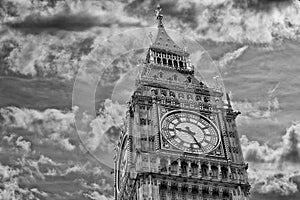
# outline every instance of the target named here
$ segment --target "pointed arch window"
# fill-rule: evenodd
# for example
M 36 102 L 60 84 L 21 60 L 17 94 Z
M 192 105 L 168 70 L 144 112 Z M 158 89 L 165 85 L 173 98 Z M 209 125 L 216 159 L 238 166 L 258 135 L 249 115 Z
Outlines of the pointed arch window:
M 162 78 L 163 78 L 163 72 L 159 72 L 159 77 Z
M 163 64 L 166 65 L 167 63 L 167 59 L 165 58 L 163 58 Z
M 159 57 L 157 57 L 157 64 L 161 64 L 161 58 Z
M 191 166 L 191 172 L 192 176 L 196 176 L 198 172 L 198 165 L 196 163 L 192 163 Z
M 175 60 L 173 60 L 173 64 L 176 69 L 178 68 L 178 62 Z
M 208 175 L 208 166 L 204 164 L 202 165 L 201 166 L 201 172 L 203 177 L 207 177 Z
M 175 97 L 175 93 L 172 91 L 169 92 L 170 97 L 176 98 Z
M 177 81 L 178 79 L 177 75 L 175 73 L 173 77 L 174 81 Z
M 181 99 L 184 99 L 184 94 L 182 93 L 178 93 L 178 97 Z
M 171 67 L 173 66 L 172 61 L 171 59 L 168 59 L 168 66 Z

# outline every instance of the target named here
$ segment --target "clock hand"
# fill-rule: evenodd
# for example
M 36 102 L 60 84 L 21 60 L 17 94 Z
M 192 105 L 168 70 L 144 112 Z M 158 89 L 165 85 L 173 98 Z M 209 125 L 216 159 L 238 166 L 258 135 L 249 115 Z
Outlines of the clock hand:
M 182 132 L 188 133 L 189 135 L 193 135 L 197 134 L 193 132 L 188 128 L 190 127 L 184 127 L 187 129 L 175 128 L 175 129 Z
M 196 133 L 192 131 L 191 131 L 189 127 L 185 127 L 186 131 L 185 132 L 189 134 L 194 136 L 195 134 L 196 136 Z
M 202 149 L 202 146 L 201 145 L 193 135 L 191 135 L 196 143 L 199 147 L 199 149 Z
M 179 128 L 174 128 L 177 130 L 182 132 L 186 132 L 186 130 Z
M 205 127 L 202 128 L 201 126 L 200 128 L 202 131 L 209 128 L 209 126 L 205 126 Z

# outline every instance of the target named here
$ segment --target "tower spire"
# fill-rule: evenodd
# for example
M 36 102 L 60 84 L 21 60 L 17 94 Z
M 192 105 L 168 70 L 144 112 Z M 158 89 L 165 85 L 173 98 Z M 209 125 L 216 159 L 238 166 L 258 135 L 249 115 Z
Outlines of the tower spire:
M 156 17 L 158 21 L 158 27 L 163 27 L 162 18 L 163 20 L 162 7 L 161 9 L 160 4 L 158 4 L 156 10 L 155 9 L 156 15 Z

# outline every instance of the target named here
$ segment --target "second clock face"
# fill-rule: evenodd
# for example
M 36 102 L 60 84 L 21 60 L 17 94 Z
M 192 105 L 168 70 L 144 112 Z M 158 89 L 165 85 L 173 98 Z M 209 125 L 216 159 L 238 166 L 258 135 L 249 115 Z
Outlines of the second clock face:
M 164 116 L 161 123 L 161 130 L 162 134 L 167 140 L 170 144 L 186 152 L 202 154 L 207 153 L 214 150 L 218 146 L 220 138 L 219 137 L 219 131 L 211 121 L 205 117 L 199 114 L 193 112 L 185 111 L 172 111 Z

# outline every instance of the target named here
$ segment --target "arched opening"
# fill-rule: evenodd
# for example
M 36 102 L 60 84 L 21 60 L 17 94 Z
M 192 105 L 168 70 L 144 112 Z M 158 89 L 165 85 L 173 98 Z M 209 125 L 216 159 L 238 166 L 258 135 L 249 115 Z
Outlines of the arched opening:
M 170 67 L 174 66 L 172 64 L 172 60 L 170 58 L 168 61 L 168 66 Z
M 206 164 L 202 164 L 201 167 L 201 172 L 203 177 L 207 177 L 208 175 L 208 166 Z
M 173 76 L 175 82 L 176 81 L 177 81 L 178 78 L 176 74 Z
M 171 163 L 171 173 L 173 174 L 177 174 L 178 170 L 178 163 L 179 162 L 175 161 Z
M 196 95 L 196 101 L 201 101 L 201 96 L 200 95 Z
M 181 99 L 184 99 L 184 94 L 182 93 L 178 93 L 178 97 Z
M 202 195 L 205 197 L 209 195 L 209 189 L 207 187 L 203 187 L 202 191 Z
M 180 69 L 183 69 L 183 62 L 181 61 L 179 61 L 179 65 Z
M 163 78 L 163 73 L 161 72 L 159 72 L 159 77 L 162 78 Z
M 167 187 L 165 185 L 161 185 L 159 190 L 161 199 L 163 200 L 167 200 Z
M 218 177 L 218 167 L 214 166 L 212 166 L 211 169 L 212 174 L 212 178 L 217 179 Z
M 169 92 L 170 97 L 176 98 L 175 97 L 175 93 L 172 91 Z
M 151 92 L 152 95 L 157 95 L 158 94 L 158 90 L 156 89 L 152 89 Z
M 196 163 L 192 163 L 191 166 L 191 172 L 192 176 L 197 176 L 198 172 L 198 165 Z
M 189 75 L 187 78 L 188 83 L 191 83 L 192 81 L 192 79 Z
M 222 179 L 227 179 L 228 175 L 228 171 L 226 167 L 222 166 L 221 169 L 222 175 Z
M 216 188 L 214 188 L 212 192 L 212 196 L 215 197 L 219 196 L 219 190 Z
M 161 58 L 158 57 L 157 60 L 157 64 L 161 64 Z
M 178 67 L 178 63 L 175 59 L 173 62 L 175 68 L 177 69 Z
M 187 175 L 187 170 L 188 164 L 185 162 L 181 162 L 181 171 L 182 175 Z
M 229 193 L 228 189 L 224 189 L 226 190 L 223 190 L 223 197 L 225 198 L 229 198 Z
M 206 102 L 206 103 L 210 101 L 210 97 L 206 96 L 204 98 L 204 102 Z
M 168 91 L 164 90 L 159 91 L 161 92 L 161 95 L 166 97 L 167 96 L 167 92 Z
M 167 160 L 163 159 L 160 161 L 160 171 L 164 173 L 168 172 L 167 171 L 167 167 L 168 163 Z
M 163 64 L 166 65 L 167 63 L 167 59 L 165 58 L 163 58 Z

